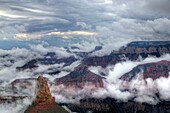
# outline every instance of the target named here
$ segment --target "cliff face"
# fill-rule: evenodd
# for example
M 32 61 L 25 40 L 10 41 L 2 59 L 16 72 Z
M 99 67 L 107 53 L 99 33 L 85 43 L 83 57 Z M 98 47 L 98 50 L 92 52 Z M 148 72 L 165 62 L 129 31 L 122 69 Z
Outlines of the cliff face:
M 121 47 L 118 51 L 114 51 L 109 55 L 107 55 L 100 57 L 97 56 L 85 58 L 83 61 L 84 66 L 85 65 L 92 66 L 100 66 L 105 67 L 109 65 L 113 65 L 121 61 L 128 59 L 133 61 L 138 59 L 140 55 L 143 58 L 145 58 L 149 56 L 150 55 L 154 56 L 159 57 L 164 54 L 166 53 L 170 53 L 170 41 L 165 41 L 167 42 L 161 41 L 157 42 L 151 41 L 150 42 L 144 41 L 141 41 L 137 42 L 132 42 L 126 45 L 128 46 L 126 46 Z
M 144 79 L 148 78 L 152 78 L 154 80 L 161 77 L 166 77 L 166 79 L 169 75 L 170 69 L 170 61 L 159 61 L 161 62 L 151 63 L 139 65 L 131 70 L 131 71 L 122 76 L 120 79 L 128 81 L 132 81 L 130 80 L 135 79 L 138 74 L 141 73 L 141 77 L 142 75 Z

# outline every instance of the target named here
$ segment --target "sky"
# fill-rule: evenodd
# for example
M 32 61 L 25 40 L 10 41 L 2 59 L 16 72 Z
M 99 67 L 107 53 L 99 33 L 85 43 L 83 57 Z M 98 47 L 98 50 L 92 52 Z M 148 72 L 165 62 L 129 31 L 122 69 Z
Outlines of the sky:
M 49 45 L 56 46 L 63 46 L 75 44 L 79 44 L 88 43 L 94 45 L 108 45 L 105 48 L 111 47 L 115 44 L 122 45 L 126 43 L 131 41 L 150 40 L 164 40 L 162 41 L 170 40 L 169 35 L 170 37 L 170 6 L 169 8 L 170 0 L 104 0 L 0 0 L 0 48 L 26 47 L 30 44 L 48 43 Z

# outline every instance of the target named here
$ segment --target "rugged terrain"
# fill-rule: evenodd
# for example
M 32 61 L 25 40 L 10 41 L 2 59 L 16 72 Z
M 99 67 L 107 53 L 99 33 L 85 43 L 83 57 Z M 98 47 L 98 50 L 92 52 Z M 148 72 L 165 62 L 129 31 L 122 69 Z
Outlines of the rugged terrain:
M 170 70 L 170 61 L 159 61 L 161 62 L 151 63 L 138 65 L 138 66 L 134 68 L 129 72 L 122 76 L 121 77 L 120 79 L 127 81 L 132 81 L 130 80 L 135 79 L 138 74 L 142 76 L 143 76 L 144 79 L 151 78 L 154 80 L 158 78 L 163 77 L 168 78 Z
M 122 47 L 117 51 L 112 51 L 109 55 L 101 56 L 94 56 L 92 52 L 98 51 L 103 48 L 97 47 L 92 51 L 88 53 L 78 52 L 74 52 L 74 55 L 67 57 L 62 58 L 58 57 L 56 53 L 52 52 L 38 58 L 34 58 L 28 61 L 24 65 L 16 66 L 16 71 L 19 73 L 26 72 L 31 73 L 31 76 L 26 78 L 22 77 L 14 80 L 9 83 L 7 87 L 0 89 L 4 91 L 12 90 L 13 94 L 22 95 L 20 96 L 11 96 L 11 100 L 7 97 L 1 97 L 1 102 L 7 101 L 11 102 L 23 98 L 30 97 L 28 90 L 31 92 L 32 89 L 35 88 L 36 75 L 40 74 L 44 74 L 49 85 L 53 92 L 63 95 L 68 96 L 79 92 L 77 91 L 82 90 L 84 91 L 80 93 L 86 99 L 80 99 L 80 104 L 74 103 L 60 103 L 60 105 L 64 105 L 68 107 L 72 111 L 83 113 L 86 113 L 88 111 L 93 111 L 97 113 L 111 112 L 116 113 L 135 113 L 133 112 L 142 113 L 166 113 L 170 112 L 170 103 L 163 100 L 159 100 L 161 101 L 155 105 L 145 104 L 147 103 L 134 102 L 132 99 L 127 102 L 122 102 L 121 100 L 117 100 L 111 97 L 98 98 L 90 97 L 91 94 L 100 89 L 105 89 L 106 87 L 105 81 L 109 80 L 106 73 L 98 75 L 97 73 L 90 71 L 89 67 L 101 67 L 105 69 L 109 66 L 114 66 L 118 63 L 128 61 L 137 62 L 147 58 L 151 56 L 154 58 L 160 58 L 164 55 L 170 53 L 170 42 L 166 41 L 166 42 L 157 41 L 159 42 L 152 41 L 148 42 L 142 41 L 137 42 L 132 42 Z M 118 79 L 124 82 L 130 82 L 134 80 L 140 76 L 144 81 L 148 78 L 155 80 L 162 78 L 168 78 L 170 69 L 170 61 L 167 60 L 154 61 L 156 62 L 145 63 L 138 65 L 128 72 L 127 72 Z M 157 99 L 160 96 L 158 92 L 155 93 Z M 64 71 L 65 75 L 59 77 Z M 128 91 L 128 87 L 127 89 L 121 89 L 124 91 Z M 7 57 L 6 55 L 2 57 Z M 40 69 L 44 69 L 40 71 Z

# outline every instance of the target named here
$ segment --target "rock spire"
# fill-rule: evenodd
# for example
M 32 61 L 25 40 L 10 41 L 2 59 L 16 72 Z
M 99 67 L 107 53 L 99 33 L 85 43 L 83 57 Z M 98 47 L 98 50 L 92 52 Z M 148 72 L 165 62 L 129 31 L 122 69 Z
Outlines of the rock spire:
M 47 81 L 42 77 L 44 76 L 39 76 L 37 80 L 37 84 L 35 94 L 35 104 L 41 105 L 40 104 L 42 105 L 45 104 L 50 104 L 54 102 L 53 98 L 50 92 L 50 90 L 48 86 Z

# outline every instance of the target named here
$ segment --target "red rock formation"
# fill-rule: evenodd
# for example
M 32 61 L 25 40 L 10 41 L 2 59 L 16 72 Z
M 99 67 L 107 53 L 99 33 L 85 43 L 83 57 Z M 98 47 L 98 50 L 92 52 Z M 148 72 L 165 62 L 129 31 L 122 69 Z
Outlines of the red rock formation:
M 88 67 L 83 65 L 78 65 L 80 66 L 76 67 L 74 71 L 67 75 L 63 77 L 59 78 L 57 78 L 54 80 L 55 84 L 55 85 L 59 85 L 62 84 L 66 86 L 78 88 L 83 88 L 85 86 L 94 86 L 95 88 L 99 88 L 103 87 L 103 79 L 105 79 L 105 78 L 95 74 L 88 70 Z
M 69 113 L 61 107 L 56 104 L 55 102 L 55 98 L 53 97 L 52 96 L 50 92 L 50 90 L 48 86 L 47 81 L 41 76 L 39 76 L 37 80 L 37 85 L 35 95 L 35 99 L 32 105 L 28 107 L 26 111 L 23 113 Z
M 35 103 L 36 104 L 40 105 L 49 104 L 53 103 L 54 101 L 50 92 L 50 90 L 48 86 L 47 81 L 41 76 L 39 76 L 37 80 L 36 94 Z
M 36 97 L 34 101 L 35 105 L 35 106 L 32 108 L 31 113 L 37 113 L 37 111 L 49 109 L 54 107 L 54 103 L 55 101 L 54 96 L 53 98 L 50 92 L 50 89 L 49 88 L 46 80 L 41 76 L 39 76 L 37 80 L 37 83 L 35 95 Z
M 154 80 L 161 77 L 165 77 L 165 78 L 169 77 L 170 65 L 170 61 L 162 60 L 164 61 L 161 61 L 153 63 L 142 64 L 137 66 L 131 70 L 131 71 L 127 73 L 122 76 L 121 77 L 120 79 L 128 81 L 131 81 L 132 79 L 136 79 L 135 78 L 141 71 L 142 69 L 143 73 L 142 74 L 144 79 L 151 78 Z
M 140 57 L 145 58 L 149 56 L 150 55 L 154 56 L 159 57 L 164 54 L 166 53 L 170 53 L 170 42 L 166 41 L 166 42 L 157 41 L 159 42 L 149 41 L 139 41 L 135 42 L 132 42 L 126 45 L 128 46 L 124 47 L 126 46 L 121 47 L 118 51 L 113 51 L 111 54 L 100 57 L 98 56 L 94 56 L 83 59 L 83 64 L 89 66 L 100 66 L 105 67 L 109 65 L 114 65 L 122 60 L 121 56 L 123 55 L 126 58 L 133 61 L 138 59 L 140 55 Z

